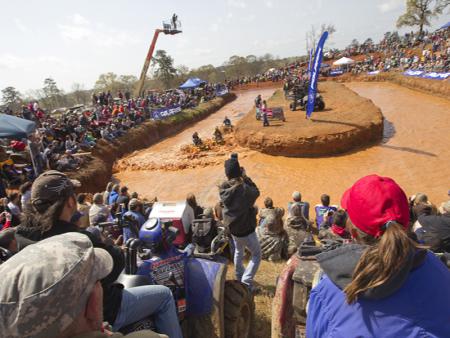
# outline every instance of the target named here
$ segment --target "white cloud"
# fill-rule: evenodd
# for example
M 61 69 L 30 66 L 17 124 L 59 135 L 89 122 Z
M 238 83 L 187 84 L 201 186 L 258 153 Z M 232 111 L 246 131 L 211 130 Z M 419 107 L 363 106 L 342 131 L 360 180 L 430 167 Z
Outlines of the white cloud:
M 242 9 L 247 7 L 247 5 L 244 1 L 240 0 L 228 0 L 227 2 L 229 6 L 238 8 L 242 8 Z
M 273 8 L 273 2 L 269 0 L 264 2 L 266 3 L 265 4 L 267 8 Z
M 210 54 L 212 53 L 212 49 L 206 48 L 195 48 L 193 51 L 195 56 L 211 55 Z
M 63 61 L 57 57 L 49 55 L 50 56 L 28 57 L 19 57 L 12 54 L 2 54 L 0 57 L 0 69 L 5 68 L 3 69 L 8 69 L 12 70 L 17 69 L 29 69 L 45 65 L 60 66 L 64 65 Z
M 67 24 L 59 24 L 60 34 L 63 39 L 68 42 L 81 41 L 87 41 L 96 45 L 104 47 L 112 47 L 139 43 L 141 41 L 135 34 L 121 30 L 120 31 L 110 26 L 100 23 L 93 24 L 87 19 L 79 14 L 75 14 L 70 17 Z
M 383 13 L 389 12 L 398 8 L 403 4 L 404 4 L 404 0 L 382 0 L 384 1 L 377 6 L 379 10 Z
M 26 33 L 30 32 L 30 31 L 29 27 L 24 24 L 19 18 L 14 18 L 14 20 L 13 20 L 15 25 L 21 32 Z
M 219 29 L 219 24 L 217 23 L 213 23 L 212 25 L 211 23 L 210 30 L 213 32 L 217 32 Z

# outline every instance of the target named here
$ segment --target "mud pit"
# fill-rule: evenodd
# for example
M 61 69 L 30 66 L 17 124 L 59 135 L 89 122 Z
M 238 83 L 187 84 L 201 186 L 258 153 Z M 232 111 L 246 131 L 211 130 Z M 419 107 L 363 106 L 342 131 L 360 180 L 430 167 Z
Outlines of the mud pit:
M 322 193 L 330 194 L 334 203 L 339 202 L 338 197 L 357 179 L 367 174 L 374 173 L 394 177 L 410 195 L 419 191 L 427 193 L 432 201 L 438 203 L 445 199 L 450 182 L 450 132 L 450 105 L 449 101 L 391 84 L 385 83 L 350 83 L 346 85 L 362 96 L 371 99 L 382 111 L 386 120 L 384 139 L 381 144 L 346 155 L 321 158 L 291 158 L 266 155 L 240 148 L 235 149 L 240 155 L 241 163 L 260 188 L 262 198 L 270 194 L 276 204 L 285 206 L 293 190 L 300 190 L 306 200 L 316 203 Z M 115 173 L 116 178 L 143 196 L 151 197 L 156 196 L 161 200 L 183 199 L 188 192 L 194 192 L 202 205 L 213 205 L 218 199 L 217 185 L 224 178 L 222 162 L 232 147 L 221 153 L 203 159 L 212 163 L 206 166 L 183 170 L 126 170 Z M 234 124 L 243 112 L 248 112 L 252 107 L 255 96 L 260 92 L 265 99 L 273 95 L 273 88 L 256 91 L 245 91 L 236 100 L 201 122 L 179 134 L 142 151 L 133 154 L 124 159 L 131 166 L 144 166 L 165 161 L 177 160 L 176 155 L 182 145 L 190 143 L 192 133 L 197 130 L 201 136 L 212 134 L 215 126 L 220 124 L 224 116 L 228 115 Z

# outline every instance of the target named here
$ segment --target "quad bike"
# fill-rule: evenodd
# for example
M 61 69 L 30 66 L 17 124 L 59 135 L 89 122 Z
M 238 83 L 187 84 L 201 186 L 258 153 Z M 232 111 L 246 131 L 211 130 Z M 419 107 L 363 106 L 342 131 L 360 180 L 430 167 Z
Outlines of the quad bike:
M 193 256 L 194 246 L 190 245 L 182 251 L 176 248 L 172 243 L 176 237 L 178 230 L 172 226 L 171 222 L 162 223 L 159 218 L 151 218 L 140 228 L 139 239 L 131 239 L 126 245 L 126 265 L 125 272 L 117 280 L 127 288 L 144 285 L 154 284 L 165 285 L 171 289 L 176 305 L 181 328 L 185 337 L 249 337 L 254 311 L 254 301 L 247 287 L 237 281 L 225 281 L 227 267 L 225 259 L 219 260 L 214 257 L 214 252 L 210 253 L 209 259 L 200 258 Z M 152 327 L 152 321 L 150 317 L 121 329 L 123 333 L 141 330 Z
M 315 246 L 314 242 L 311 238 L 307 238 L 300 246 L 298 252 L 291 257 L 277 280 L 276 291 L 273 302 L 272 321 L 272 338 L 287 337 L 301 337 L 303 329 L 306 323 L 307 305 L 311 289 L 317 284 L 320 279 L 321 271 L 314 255 L 335 248 L 343 244 L 339 241 L 327 240 L 322 242 L 322 246 Z
M 214 142 L 217 144 L 223 144 L 224 142 L 223 136 L 219 129 L 216 129 L 216 130 L 213 135 Z
M 269 120 L 279 120 L 285 122 L 286 120 L 284 114 L 283 108 L 281 107 L 272 107 L 274 108 L 269 108 L 266 110 L 267 116 Z M 260 108 L 256 108 L 256 120 L 260 121 L 263 117 L 263 113 Z
M 292 111 L 296 111 L 299 106 L 301 110 L 305 110 L 307 105 L 308 100 L 308 96 L 307 95 L 299 99 L 294 99 L 294 101 L 290 103 L 290 110 Z M 321 111 L 325 109 L 325 103 L 321 95 L 320 94 L 316 94 L 316 96 L 314 104 L 314 110 L 312 111 Z

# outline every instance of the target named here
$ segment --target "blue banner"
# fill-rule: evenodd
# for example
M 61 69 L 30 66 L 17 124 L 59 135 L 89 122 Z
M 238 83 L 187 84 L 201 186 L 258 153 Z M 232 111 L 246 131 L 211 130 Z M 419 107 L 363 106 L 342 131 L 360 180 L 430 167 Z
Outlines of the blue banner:
M 180 105 L 176 105 L 174 106 L 157 109 L 153 111 L 152 112 L 152 118 L 158 120 L 158 119 L 162 119 L 178 114 L 182 110 Z
M 309 119 L 314 109 L 314 106 L 317 89 L 317 85 L 323 54 L 323 50 L 324 44 L 328 36 L 328 32 L 326 30 L 322 35 L 318 43 L 314 57 L 313 67 L 310 80 L 308 95 L 308 100 L 306 113 L 306 117 Z
M 222 88 L 216 91 L 216 96 L 223 96 L 227 94 L 228 92 L 228 88 L 224 87 L 226 88 Z
M 344 71 L 342 70 L 334 70 L 330 71 L 329 75 L 332 76 L 338 76 L 344 74 Z
M 444 80 L 450 77 L 450 72 L 446 73 L 430 72 L 426 72 L 418 70 L 408 70 L 403 73 L 403 74 L 407 76 L 419 77 L 424 78 L 442 80 Z

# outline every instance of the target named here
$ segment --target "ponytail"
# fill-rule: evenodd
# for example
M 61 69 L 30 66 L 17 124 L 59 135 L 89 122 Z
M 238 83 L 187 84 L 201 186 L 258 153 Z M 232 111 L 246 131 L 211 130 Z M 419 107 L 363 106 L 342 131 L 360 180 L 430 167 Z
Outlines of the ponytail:
M 378 240 L 373 237 L 358 231 L 361 236 L 363 241 L 369 244 L 375 243 L 364 252 L 354 270 L 351 283 L 344 289 L 346 296 L 346 301 L 350 304 L 356 301 L 359 295 L 372 288 L 382 285 L 392 277 L 399 269 L 403 265 L 407 262 L 417 247 L 416 243 L 411 240 L 408 236 L 402 225 L 395 222 L 390 222 L 385 232 Z

